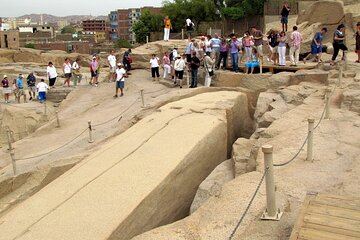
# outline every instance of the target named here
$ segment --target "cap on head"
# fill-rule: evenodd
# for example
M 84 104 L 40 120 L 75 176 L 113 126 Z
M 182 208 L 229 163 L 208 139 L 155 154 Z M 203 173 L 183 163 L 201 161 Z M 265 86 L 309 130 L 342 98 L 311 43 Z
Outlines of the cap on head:
M 4 75 L 3 78 L 7 78 L 7 75 Z
M 117 66 L 121 67 L 122 65 L 123 67 L 122 63 L 118 63 Z
M 93 56 L 92 58 L 93 60 L 96 59 L 96 56 Z
M 20 73 L 19 76 L 21 78 L 24 76 Z

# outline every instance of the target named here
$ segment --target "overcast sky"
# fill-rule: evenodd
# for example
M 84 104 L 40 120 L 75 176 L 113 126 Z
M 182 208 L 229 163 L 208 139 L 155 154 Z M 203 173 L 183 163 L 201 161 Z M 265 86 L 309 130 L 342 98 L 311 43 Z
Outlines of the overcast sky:
M 146 6 L 160 7 L 163 0 L 0 0 L 0 17 L 17 17 L 22 15 L 35 13 L 36 14 L 49 14 L 57 16 L 78 15 L 106 15 L 110 13 L 110 11 L 123 8 L 136 8 Z

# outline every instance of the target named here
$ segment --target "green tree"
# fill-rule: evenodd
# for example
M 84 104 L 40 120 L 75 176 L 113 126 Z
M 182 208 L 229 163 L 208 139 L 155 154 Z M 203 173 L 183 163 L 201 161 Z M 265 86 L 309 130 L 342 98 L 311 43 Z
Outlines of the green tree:
M 132 45 L 126 40 L 122 39 L 118 39 L 115 43 L 115 47 L 118 48 L 132 48 Z
M 221 11 L 224 17 L 227 18 L 234 20 L 237 20 L 244 17 L 254 15 L 262 15 L 263 13 L 264 4 L 265 0 L 225 0 L 227 8 L 223 7 Z
M 35 49 L 35 45 L 32 43 L 27 43 L 27 45 L 26 43 L 24 47 L 26 48 L 30 48 Z
M 215 5 L 217 1 L 211 0 L 177 0 L 173 1 L 165 0 L 163 3 L 163 13 L 171 19 L 174 31 L 179 31 L 185 27 L 185 20 L 189 18 L 195 23 L 195 27 L 200 21 L 211 21 L 220 20 L 220 15 L 216 13 L 219 6 Z
M 142 12 L 142 13 L 139 20 L 133 26 L 133 30 L 135 34 L 137 42 L 142 43 L 146 42 L 146 36 L 149 36 L 150 32 L 157 32 L 162 31 L 163 25 L 163 18 L 161 15 L 152 13 L 146 10 Z
M 73 26 L 69 25 L 64 27 L 61 29 L 61 32 L 62 34 L 69 33 L 73 34 L 76 33 L 76 30 Z

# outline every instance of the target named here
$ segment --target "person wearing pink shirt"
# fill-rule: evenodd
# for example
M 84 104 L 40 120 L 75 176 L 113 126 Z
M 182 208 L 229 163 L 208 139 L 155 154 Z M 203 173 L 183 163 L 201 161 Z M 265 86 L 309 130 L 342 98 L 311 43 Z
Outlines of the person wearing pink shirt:
M 299 61 L 300 46 L 303 40 L 301 33 L 299 32 L 297 26 L 295 26 L 293 27 L 293 31 L 291 34 L 290 38 L 291 42 L 290 45 L 290 49 L 289 53 L 290 57 L 291 66 L 297 66 L 297 65 Z
M 164 55 L 162 60 L 163 64 L 164 72 L 163 77 L 164 81 L 167 77 L 167 76 L 171 74 L 171 66 L 170 62 L 169 53 L 167 50 Z

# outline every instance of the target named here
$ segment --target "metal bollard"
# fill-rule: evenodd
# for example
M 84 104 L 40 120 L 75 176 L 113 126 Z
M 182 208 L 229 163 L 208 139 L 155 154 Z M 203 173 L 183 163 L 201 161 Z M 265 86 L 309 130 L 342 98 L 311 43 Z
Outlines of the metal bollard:
M 274 220 L 279 221 L 283 213 L 278 209 L 276 207 L 275 188 L 274 181 L 274 177 L 273 154 L 272 156 L 273 151 L 273 147 L 270 145 L 265 145 L 261 147 L 264 154 L 264 166 L 265 170 L 266 192 L 267 205 L 266 209 L 262 215 L 261 219 L 266 220 Z
M 260 63 L 260 74 L 264 73 L 263 72 L 263 59 L 261 56 L 259 60 L 261 61 L 259 61 Z
M 146 48 L 149 48 L 149 44 L 148 46 L 149 41 L 149 37 L 147 35 L 146 38 L 146 45 L 147 43 Z
M 140 92 L 142 104 L 143 109 L 145 106 L 144 92 L 144 89 L 141 89 Z
M 326 102 L 325 117 L 323 118 L 327 119 L 330 119 L 330 99 L 331 89 L 329 88 L 328 87 L 325 91 L 325 98 Z
M 181 37 L 183 41 L 184 39 L 184 29 L 182 27 L 181 32 Z
M 10 150 L 10 155 L 12 162 L 13 172 L 15 177 L 17 170 L 16 161 L 14 155 L 14 151 L 12 150 Z
M 58 111 L 55 112 L 56 116 L 57 126 L 55 127 L 60 127 L 60 123 L 58 115 Z
M 8 126 L 6 131 L 7 133 L 7 135 L 8 147 L 9 145 L 8 150 L 10 151 L 14 150 L 13 149 L 11 141 L 11 132 L 9 128 Z
M 313 137 L 314 125 L 315 119 L 311 118 L 309 118 L 308 121 L 308 132 L 307 149 L 307 156 L 306 160 L 309 161 L 313 161 Z
M 89 140 L 88 141 L 89 143 L 93 143 L 94 141 L 92 137 L 92 130 L 91 121 L 88 121 L 89 136 Z

